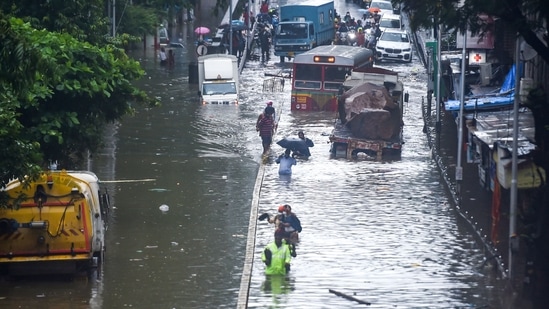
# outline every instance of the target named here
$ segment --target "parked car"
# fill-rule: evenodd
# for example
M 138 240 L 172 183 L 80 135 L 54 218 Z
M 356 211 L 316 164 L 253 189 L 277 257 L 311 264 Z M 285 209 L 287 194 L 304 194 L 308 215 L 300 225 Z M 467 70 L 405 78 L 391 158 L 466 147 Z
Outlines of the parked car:
M 160 46 L 168 46 L 170 43 L 169 35 L 168 34 L 168 30 L 163 25 L 159 25 L 161 26 L 158 28 L 158 41 Z
M 378 40 L 376 46 L 376 62 L 380 62 L 384 60 L 400 61 L 405 62 L 412 62 L 412 43 L 409 35 L 407 31 L 403 30 L 393 29 L 386 29 L 381 35 Z

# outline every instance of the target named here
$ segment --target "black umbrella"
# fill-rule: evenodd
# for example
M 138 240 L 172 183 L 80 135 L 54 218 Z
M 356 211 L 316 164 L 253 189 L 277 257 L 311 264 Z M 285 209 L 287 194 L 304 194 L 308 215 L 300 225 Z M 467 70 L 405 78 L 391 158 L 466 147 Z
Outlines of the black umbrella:
M 287 137 L 277 142 L 277 144 L 283 148 L 289 149 L 294 152 L 303 153 L 307 153 L 308 151 L 308 147 L 305 140 L 303 140 L 297 137 Z

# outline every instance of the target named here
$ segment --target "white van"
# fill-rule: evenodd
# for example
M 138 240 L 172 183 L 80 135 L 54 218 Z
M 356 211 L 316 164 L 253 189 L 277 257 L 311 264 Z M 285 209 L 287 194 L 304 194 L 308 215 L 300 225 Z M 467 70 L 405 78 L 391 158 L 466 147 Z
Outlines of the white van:
M 385 13 L 387 14 L 383 14 L 380 20 L 379 25 L 381 31 L 383 31 L 387 29 L 403 29 L 402 21 L 400 15 L 390 14 Z

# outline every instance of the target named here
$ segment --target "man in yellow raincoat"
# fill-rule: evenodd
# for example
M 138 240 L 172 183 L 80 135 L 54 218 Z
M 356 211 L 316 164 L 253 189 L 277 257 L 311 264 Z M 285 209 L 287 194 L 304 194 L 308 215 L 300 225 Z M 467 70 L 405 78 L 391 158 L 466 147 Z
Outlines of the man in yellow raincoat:
M 276 229 L 275 234 L 275 239 L 273 243 L 268 244 L 262 253 L 261 259 L 265 263 L 266 267 L 265 272 L 266 275 L 285 275 L 290 269 L 291 256 L 289 247 L 288 246 L 283 239 L 284 235 L 284 231 Z

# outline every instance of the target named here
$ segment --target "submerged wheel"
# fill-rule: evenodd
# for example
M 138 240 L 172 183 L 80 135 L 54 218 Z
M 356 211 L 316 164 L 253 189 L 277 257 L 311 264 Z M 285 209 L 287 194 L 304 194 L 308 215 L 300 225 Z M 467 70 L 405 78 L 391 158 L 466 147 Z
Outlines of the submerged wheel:
M 87 270 L 88 278 L 91 279 L 100 279 L 102 276 L 102 270 L 105 259 L 105 248 L 103 248 L 100 252 L 96 252 L 94 253 L 92 258 L 89 262 L 88 268 Z

